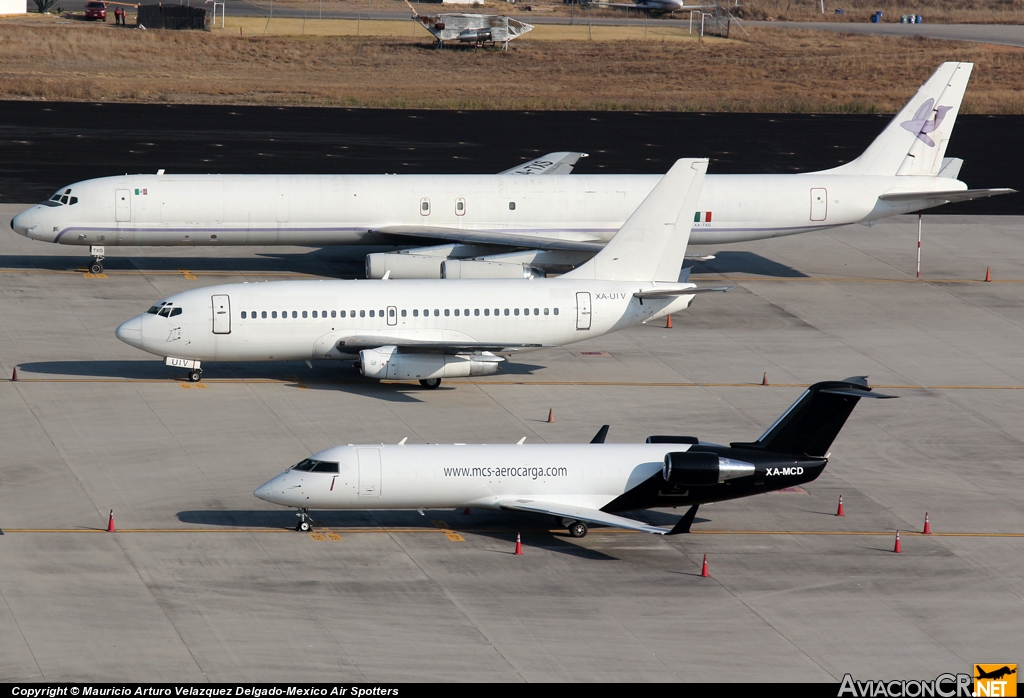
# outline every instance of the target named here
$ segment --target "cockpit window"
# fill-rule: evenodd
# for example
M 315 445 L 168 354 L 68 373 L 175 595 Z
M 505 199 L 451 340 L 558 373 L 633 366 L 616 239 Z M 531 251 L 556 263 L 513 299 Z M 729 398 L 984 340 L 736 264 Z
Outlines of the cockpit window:
M 305 459 L 293 467 L 293 470 L 309 472 L 339 473 L 339 464 L 336 462 L 320 461 L 309 459 Z
M 169 317 L 171 309 L 170 307 L 165 307 L 160 310 L 158 314 L 161 316 L 165 317 Z
M 147 312 L 147 314 L 158 314 L 160 310 L 160 306 L 152 306 Z
M 70 196 L 72 190 L 69 188 L 62 191 L 58 191 L 48 199 L 48 202 L 53 202 L 59 205 L 72 205 L 78 202 L 78 198 Z
M 170 313 L 170 317 L 173 317 L 181 314 L 182 312 L 182 308 L 178 307 L 172 309 Z

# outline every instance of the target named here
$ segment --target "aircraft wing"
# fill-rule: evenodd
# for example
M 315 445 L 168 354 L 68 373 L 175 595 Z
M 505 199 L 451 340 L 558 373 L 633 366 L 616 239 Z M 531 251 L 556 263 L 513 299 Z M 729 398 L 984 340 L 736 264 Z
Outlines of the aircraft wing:
M 939 192 L 896 192 L 879 195 L 879 200 L 898 202 L 920 200 L 930 206 L 938 205 L 939 202 L 946 203 L 965 201 L 1013 193 L 1018 193 L 1013 188 L 996 188 L 992 189 L 974 189 Z
M 708 292 L 726 292 L 731 290 L 736 287 L 730 286 L 720 286 L 716 287 L 696 287 L 684 289 L 659 289 L 648 291 L 639 291 L 634 293 L 633 296 L 640 299 L 657 298 L 666 298 L 675 296 L 686 295 Z
M 501 175 L 535 175 L 568 174 L 572 172 L 574 166 L 579 159 L 588 157 L 587 153 L 567 151 L 560 151 L 545 155 L 507 170 L 497 173 Z
M 499 503 L 500 508 L 511 510 L 545 514 L 599 524 L 661 535 L 667 534 L 669 530 L 649 525 L 632 519 L 609 514 L 599 510 L 569 505 L 529 500 L 507 500 Z
M 473 244 L 496 245 L 530 249 L 598 252 L 603 249 L 604 243 L 592 237 L 587 239 L 566 239 L 550 238 L 518 233 L 478 231 L 454 228 L 427 226 L 384 226 L 375 231 L 387 235 L 418 237 L 452 241 Z
M 335 346 L 342 352 L 347 349 L 356 351 L 387 346 L 396 346 L 400 353 L 433 353 L 448 354 L 472 352 L 494 352 L 509 353 L 525 349 L 535 349 L 550 346 L 541 344 L 500 344 L 459 341 L 416 340 L 404 337 L 391 337 L 380 335 L 356 335 L 341 338 Z

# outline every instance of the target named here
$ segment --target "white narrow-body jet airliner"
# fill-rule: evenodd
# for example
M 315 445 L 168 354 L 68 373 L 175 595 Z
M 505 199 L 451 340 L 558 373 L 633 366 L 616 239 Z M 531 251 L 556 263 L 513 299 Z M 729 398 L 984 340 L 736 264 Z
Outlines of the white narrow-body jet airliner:
M 262 485 L 253 494 L 262 500 L 299 509 L 298 530 L 310 530 L 313 524 L 308 509 L 414 509 L 466 507 L 545 514 L 555 517 L 574 537 L 583 537 L 592 523 L 661 534 L 688 533 L 699 505 L 754 495 L 810 482 L 819 476 L 828 462 L 830 446 L 860 398 L 891 397 L 871 392 L 864 376 L 814 384 L 754 443 L 711 444 L 689 436 L 650 436 L 645 444 L 605 444 L 606 425 L 590 444 L 418 445 L 353 444 L 322 450 Z M 619 514 L 643 509 L 681 506 L 691 507 L 672 529 L 659 528 Z
M 602 248 L 661 179 L 658 175 L 568 175 L 581 153 L 554 153 L 496 175 L 215 175 L 177 174 L 129 175 L 88 180 L 63 187 L 47 200 L 16 215 L 10 224 L 17 233 L 39 241 L 89 247 L 94 257 L 90 270 L 99 274 L 107 246 L 329 245 L 360 244 L 406 245 L 405 251 L 371 253 L 365 262 L 368 278 L 519 278 L 572 269 Z M 768 175 L 709 175 L 691 211 L 691 245 L 716 245 L 783 236 L 878 220 L 947 203 L 1006 193 L 1009 189 L 971 189 L 957 179 L 963 160 L 944 156 L 973 64 L 943 63 L 860 157 L 839 167 L 818 172 Z
M 116 336 L 126 343 L 165 358 L 167 365 L 188 369 L 191 381 L 201 380 L 201 361 L 240 361 L 342 359 L 358 356 L 361 373 L 375 379 L 418 380 L 427 388 L 437 388 L 442 378 L 495 374 L 505 354 L 574 343 L 640 324 L 687 307 L 700 289 L 680 278 L 689 232 L 689 212 L 699 198 L 708 160 L 679 159 L 616 235 L 592 260 L 557 278 L 458 280 L 319 280 L 229 284 L 191 290 L 172 295 L 116 328 Z

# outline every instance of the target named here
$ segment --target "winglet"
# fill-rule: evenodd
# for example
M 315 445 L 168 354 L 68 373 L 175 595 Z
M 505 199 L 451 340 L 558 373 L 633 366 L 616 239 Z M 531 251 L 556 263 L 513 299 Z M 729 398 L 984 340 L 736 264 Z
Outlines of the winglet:
M 596 434 L 593 438 L 590 443 L 593 444 L 604 444 L 609 430 L 609 425 L 603 425 Z
M 676 535 L 689 532 L 700 504 L 697 504 L 692 506 L 673 528 L 664 535 Z

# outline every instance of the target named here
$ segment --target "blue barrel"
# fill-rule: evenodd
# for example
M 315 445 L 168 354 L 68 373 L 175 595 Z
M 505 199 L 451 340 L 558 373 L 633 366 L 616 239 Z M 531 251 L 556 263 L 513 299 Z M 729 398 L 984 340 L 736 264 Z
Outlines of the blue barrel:
M 917 15 L 916 18 L 916 23 L 919 24 L 923 23 L 923 19 L 922 15 Z

